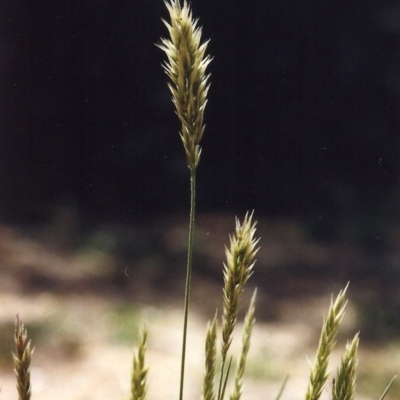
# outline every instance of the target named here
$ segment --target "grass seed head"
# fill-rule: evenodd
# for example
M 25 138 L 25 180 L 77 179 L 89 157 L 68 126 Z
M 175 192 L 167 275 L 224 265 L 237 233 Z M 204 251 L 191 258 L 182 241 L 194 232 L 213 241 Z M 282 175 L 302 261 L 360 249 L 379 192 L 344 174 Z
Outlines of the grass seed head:
M 214 387 L 214 383 L 216 364 L 216 348 L 217 326 L 217 313 L 215 316 L 211 324 L 208 324 L 206 340 L 205 349 L 205 354 L 206 358 L 205 363 L 205 371 L 203 383 L 203 391 L 202 400 L 215 400 Z
M 156 45 L 167 54 L 167 60 L 163 66 L 170 80 L 168 84 L 173 96 L 172 100 L 175 105 L 177 114 L 182 124 L 181 137 L 184 147 L 189 168 L 192 170 L 196 168 L 199 162 L 201 150 L 199 144 L 203 135 L 205 127 L 203 123 L 204 112 L 207 102 L 207 96 L 210 85 L 206 69 L 211 60 L 210 56 L 205 55 L 208 41 L 201 43 L 202 30 L 198 25 L 198 20 L 193 19 L 191 8 L 185 0 L 182 7 L 179 0 L 172 0 L 165 3 L 170 15 L 170 22 L 163 20 L 169 32 L 170 39 L 161 38 L 161 43 Z
M 134 354 L 133 363 L 133 369 L 131 379 L 131 393 L 130 400 L 144 400 L 146 395 L 147 389 L 147 377 L 148 369 L 145 364 L 145 355 L 147 343 L 147 339 L 148 331 L 146 326 L 144 326 L 141 331 L 140 336 L 140 342 L 138 348 Z
M 357 353 L 359 341 L 359 334 L 357 333 L 351 342 L 347 343 L 344 356 L 342 358 L 341 364 L 338 370 L 336 379 L 332 391 L 332 400 L 354 400 L 356 380 Z
M 230 400 L 240 400 L 243 390 L 243 380 L 245 369 L 247 357 L 250 347 L 250 343 L 252 331 L 253 327 L 255 323 L 255 302 L 256 298 L 257 290 L 255 290 L 252 297 L 248 311 L 245 318 L 242 339 L 242 348 L 236 373 L 233 391 L 230 396 Z
M 330 355 L 336 342 L 336 337 L 340 323 L 343 317 L 346 304 L 345 296 L 348 286 L 342 291 L 340 291 L 335 301 L 331 300 L 331 304 L 327 316 L 324 320 L 319 342 L 314 368 L 311 369 L 309 382 L 306 394 L 306 400 L 318 400 L 320 397 L 324 386 L 327 380 L 329 372 L 328 369 L 328 364 Z
M 236 219 L 236 233 L 230 237 L 230 247 L 226 249 L 226 254 L 227 260 L 224 266 L 224 295 L 223 312 L 222 335 L 222 358 L 225 359 L 232 340 L 232 336 L 240 306 L 241 295 L 248 280 L 252 274 L 255 261 L 255 256 L 258 250 L 257 246 L 259 239 L 254 238 L 257 223 L 252 221 L 253 214 L 247 214 L 242 224 Z
M 17 379 L 17 385 L 19 400 L 30 400 L 31 396 L 30 366 L 33 351 L 30 347 L 31 343 L 23 324 L 19 319 L 17 314 L 15 325 L 14 342 L 15 340 L 15 353 L 13 353 L 14 369 Z

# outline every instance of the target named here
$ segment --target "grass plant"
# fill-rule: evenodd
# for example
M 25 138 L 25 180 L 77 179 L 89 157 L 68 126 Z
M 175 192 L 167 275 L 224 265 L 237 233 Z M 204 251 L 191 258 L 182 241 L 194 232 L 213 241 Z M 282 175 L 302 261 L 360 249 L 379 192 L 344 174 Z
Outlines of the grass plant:
M 321 397 L 322 390 L 329 376 L 328 369 L 329 358 L 336 342 L 335 341 L 341 320 L 342 320 L 346 304 L 345 297 L 347 286 L 344 290 L 340 292 L 334 303 L 332 300 L 326 319 L 324 321 L 320 337 L 315 363 L 314 367 L 311 369 L 310 378 L 306 394 L 306 400 L 317 400 Z
M 357 361 L 357 353 L 359 341 L 359 334 L 357 333 L 354 337 L 352 341 L 347 344 L 344 355 L 337 373 L 337 377 L 332 387 L 332 400 L 354 400 L 355 386 L 356 371 Z
M 16 375 L 19 400 L 30 400 L 31 396 L 30 364 L 33 351 L 31 348 L 31 342 L 27 335 L 27 331 L 17 315 L 15 325 L 15 332 L 14 336 L 15 346 L 15 353 L 13 353 L 14 369 Z
M 189 224 L 188 247 L 187 268 L 185 290 L 183 339 L 182 346 L 180 389 L 179 399 L 182 400 L 183 395 L 186 353 L 187 330 L 191 279 L 194 232 L 196 189 L 196 169 L 200 160 L 201 151 L 200 144 L 205 128 L 203 121 L 209 87 L 209 75 L 206 75 L 206 69 L 212 58 L 205 55 L 208 42 L 201 43 L 201 28 L 197 27 L 197 20 L 193 19 L 190 7 L 185 0 L 183 8 L 178 0 L 171 0 L 171 3 L 165 2 L 170 15 L 170 23 L 163 20 L 170 34 L 170 39 L 162 39 L 158 46 L 166 53 L 168 60 L 164 65 L 164 69 L 170 80 L 168 85 L 172 93 L 174 105 L 182 126 L 180 134 L 183 144 L 190 173 L 190 183 L 191 199 Z
M 216 367 L 217 343 L 217 312 L 211 324 L 209 322 L 207 329 L 207 334 L 205 344 L 205 370 L 203 383 L 203 387 L 202 400 L 211 400 L 215 399 L 215 392 L 214 383 Z
M 250 340 L 252 331 L 255 321 L 255 303 L 257 290 L 255 290 L 250 303 L 249 309 L 246 315 L 244 323 L 243 335 L 242 340 L 242 348 L 237 369 L 234 383 L 234 387 L 230 396 L 230 400 L 239 400 L 242 394 L 243 388 L 243 380 L 246 362 L 248 352 L 250 348 Z
M 140 342 L 137 350 L 135 351 L 133 359 L 133 369 L 131 379 L 131 393 L 130 400 L 144 400 L 146 394 L 147 388 L 147 374 L 148 370 L 145 364 L 145 354 L 147 343 L 147 337 L 148 331 L 146 326 L 144 326 L 141 332 L 140 337 Z
M 166 53 L 167 59 L 164 65 L 164 69 L 169 79 L 168 85 L 172 95 L 172 100 L 181 124 L 180 136 L 183 144 L 189 171 L 191 196 L 188 235 L 188 249 L 184 298 L 182 350 L 179 391 L 177 397 L 182 400 L 184 395 L 187 332 L 189 309 L 195 217 L 196 189 L 196 171 L 199 164 L 201 152 L 200 144 L 205 128 L 203 120 L 210 85 L 209 81 L 210 75 L 205 72 L 212 58 L 206 54 L 208 41 L 202 42 L 202 32 L 197 20 L 193 18 L 191 8 L 185 0 L 182 6 L 178 0 L 165 1 L 171 21 L 163 21 L 169 32 L 169 39 L 163 39 L 156 45 Z M 253 213 L 247 213 L 241 223 L 237 218 L 234 234 L 230 236 L 229 248 L 225 248 L 226 258 L 223 268 L 223 297 L 220 342 L 218 338 L 219 325 L 217 312 L 208 325 L 205 342 L 205 368 L 201 396 L 203 400 L 223 400 L 228 388 L 228 384 L 232 384 L 229 400 L 240 400 L 244 389 L 244 375 L 255 319 L 256 289 L 253 295 L 243 324 L 242 343 L 234 378 L 229 380 L 233 357 L 229 353 L 245 286 L 253 272 L 259 241 L 255 236 L 257 222 L 253 220 Z M 336 338 L 345 310 L 347 285 L 332 302 L 323 324 L 314 364 L 311 368 L 309 380 L 304 400 L 319 400 L 329 376 L 329 359 L 336 342 Z M 31 400 L 30 365 L 32 353 L 30 340 L 22 323 L 17 316 L 15 327 L 15 353 L 13 353 L 19 400 Z M 355 395 L 357 358 L 359 333 L 347 345 L 332 385 L 332 400 L 353 400 Z M 140 335 L 138 348 L 134 353 L 131 380 L 131 391 L 129 400 L 142 400 L 146 399 L 148 370 L 145 360 L 148 331 L 145 326 Z M 285 377 L 281 389 L 275 398 L 278 400 L 282 397 L 288 377 Z M 380 397 L 383 400 L 393 382 L 393 379 Z M 220 365 L 219 374 L 216 366 Z

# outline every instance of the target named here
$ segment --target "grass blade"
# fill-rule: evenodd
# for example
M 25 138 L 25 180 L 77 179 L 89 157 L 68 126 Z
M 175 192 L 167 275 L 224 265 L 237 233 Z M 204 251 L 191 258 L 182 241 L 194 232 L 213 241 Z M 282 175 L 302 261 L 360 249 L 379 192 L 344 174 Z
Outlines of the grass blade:
M 387 387 L 386 388 L 383 393 L 379 400 L 383 400 L 388 392 L 394 381 L 397 377 L 398 376 L 394 376 Z

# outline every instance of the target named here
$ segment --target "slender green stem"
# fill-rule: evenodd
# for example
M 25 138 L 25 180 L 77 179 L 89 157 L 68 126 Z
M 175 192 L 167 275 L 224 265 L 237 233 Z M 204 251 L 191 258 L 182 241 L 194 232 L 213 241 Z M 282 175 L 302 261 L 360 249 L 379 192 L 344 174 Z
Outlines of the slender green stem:
M 184 376 L 185 372 L 186 348 L 187 335 L 188 315 L 189 308 L 190 290 L 192 267 L 193 242 L 194 234 L 195 208 L 195 203 L 196 171 L 196 167 L 192 167 L 190 170 L 190 188 L 191 192 L 190 213 L 188 243 L 187 272 L 186 270 L 185 298 L 184 303 L 184 321 L 183 334 L 182 351 L 181 366 L 180 387 L 179 400 L 183 399 Z
M 224 370 L 226 358 L 223 358 L 221 365 L 219 381 L 218 389 L 218 393 L 217 400 L 222 400 L 223 396 L 222 395 L 222 390 L 224 374 Z
M 379 400 L 383 400 L 385 397 L 387 393 L 392 385 L 394 381 L 397 377 L 398 376 L 394 376 L 387 387 L 386 388 Z
M 229 362 L 227 370 L 222 386 L 222 390 L 220 394 L 219 395 L 221 400 L 224 398 L 225 393 L 228 379 L 231 366 L 232 362 L 232 357 L 231 355 Z M 222 370 L 221 374 L 223 372 Z M 221 376 L 222 378 L 222 375 Z
M 289 375 L 287 375 L 284 380 L 281 386 L 277 396 L 275 399 L 276 400 L 280 400 L 282 395 L 284 391 L 289 378 Z

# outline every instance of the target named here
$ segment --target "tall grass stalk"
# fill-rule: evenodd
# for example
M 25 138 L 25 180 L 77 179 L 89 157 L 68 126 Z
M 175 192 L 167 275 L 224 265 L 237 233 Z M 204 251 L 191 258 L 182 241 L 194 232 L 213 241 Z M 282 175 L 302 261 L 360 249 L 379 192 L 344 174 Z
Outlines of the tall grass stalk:
M 170 80 L 168 85 L 172 93 L 172 99 L 182 126 L 180 134 L 184 147 L 188 166 L 190 170 L 190 185 L 191 199 L 189 224 L 188 247 L 184 308 L 184 323 L 183 332 L 179 399 L 182 400 L 183 396 L 185 369 L 188 318 L 192 265 L 195 212 L 196 169 L 200 159 L 201 149 L 199 144 L 203 135 L 205 127 L 203 123 L 204 112 L 207 102 L 207 96 L 209 88 L 209 76 L 205 72 L 211 58 L 205 55 L 208 41 L 201 43 L 202 29 L 196 25 L 198 21 L 193 19 L 190 7 L 185 0 L 182 7 L 179 0 L 173 0 L 165 3 L 170 15 L 170 23 L 164 21 L 170 35 L 170 39 L 162 39 L 158 46 L 166 53 L 168 60 L 164 65 L 164 69 Z

